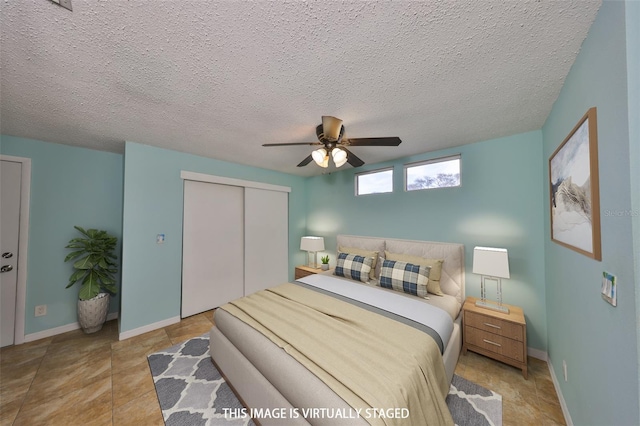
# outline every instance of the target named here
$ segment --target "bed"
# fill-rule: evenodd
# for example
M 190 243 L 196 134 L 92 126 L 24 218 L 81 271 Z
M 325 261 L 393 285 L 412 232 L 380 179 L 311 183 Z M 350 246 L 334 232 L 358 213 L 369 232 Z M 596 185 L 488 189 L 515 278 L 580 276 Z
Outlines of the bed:
M 272 418 L 271 414 L 278 412 L 291 414 L 315 407 L 330 407 L 343 413 L 352 413 L 354 405 L 348 403 L 333 389 L 289 353 L 265 335 L 224 309 L 217 309 L 215 313 L 215 325 L 210 332 L 210 353 L 214 362 L 245 407 L 268 410 L 270 415 L 259 419 L 260 425 L 360 425 L 377 424 L 368 417 L 351 415 L 347 418 L 337 418 L 327 415 L 319 415 L 303 417 L 289 415 L 284 418 Z M 377 261 L 371 272 L 368 282 L 353 282 L 346 278 L 333 276 L 333 270 L 319 276 L 307 277 L 295 285 L 307 288 L 325 285 L 353 288 L 372 297 L 387 300 L 406 299 L 409 304 L 424 306 L 424 311 L 431 310 L 440 311 L 438 315 L 450 317 L 450 326 L 443 325 L 446 335 L 438 342 L 447 385 L 451 381 L 461 348 L 461 318 L 460 311 L 464 298 L 464 246 L 459 244 L 339 235 L 337 239 L 338 252 L 357 251 L 364 253 L 378 252 Z M 442 295 L 428 294 L 426 298 L 405 294 L 401 291 L 383 288 L 379 284 L 384 259 L 404 261 L 418 258 L 442 260 L 439 284 Z M 322 292 L 327 290 L 311 289 Z

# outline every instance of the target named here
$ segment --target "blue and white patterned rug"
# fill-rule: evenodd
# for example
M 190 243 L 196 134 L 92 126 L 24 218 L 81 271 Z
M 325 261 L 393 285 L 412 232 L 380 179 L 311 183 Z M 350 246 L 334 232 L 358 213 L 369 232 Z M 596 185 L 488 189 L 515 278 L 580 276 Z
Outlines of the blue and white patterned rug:
M 166 426 L 180 426 L 255 425 L 248 416 L 242 416 L 243 407 L 213 364 L 209 354 L 209 342 L 208 333 L 147 356 L 160 405 Z M 454 374 L 449 394 L 446 401 L 457 426 L 502 426 L 502 397 L 495 393 Z

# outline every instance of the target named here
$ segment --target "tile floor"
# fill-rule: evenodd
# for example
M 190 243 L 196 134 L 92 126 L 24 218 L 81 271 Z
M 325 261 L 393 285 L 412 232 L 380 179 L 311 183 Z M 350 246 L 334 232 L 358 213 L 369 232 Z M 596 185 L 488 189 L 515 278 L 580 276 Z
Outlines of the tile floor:
M 164 425 L 147 362 L 147 355 L 208 331 L 213 323 L 211 311 L 182 320 L 180 323 L 118 342 L 117 321 L 107 322 L 101 331 L 87 336 L 80 330 L 0 350 L 0 425 Z M 470 352 L 465 356 L 461 356 L 455 373 L 503 395 L 503 425 L 565 425 L 564 420 L 546 363 L 535 359 L 529 359 L 529 379 L 525 381 L 519 370 Z

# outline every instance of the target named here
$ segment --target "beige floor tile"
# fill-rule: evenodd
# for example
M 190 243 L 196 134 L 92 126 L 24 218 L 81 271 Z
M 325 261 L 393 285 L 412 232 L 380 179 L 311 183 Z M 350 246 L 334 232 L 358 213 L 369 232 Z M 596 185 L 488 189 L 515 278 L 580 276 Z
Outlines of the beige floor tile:
M 565 423 L 564 415 L 560 406 L 558 402 L 553 402 L 543 399 L 538 398 L 538 405 L 540 410 L 548 420 L 554 423 L 564 425 Z
M 113 389 L 113 407 L 117 408 L 127 404 L 141 395 L 151 391 L 155 392 L 154 382 L 149 368 L 144 368 L 134 367 L 112 375 Z
M 2 395 L 4 395 L 4 391 L 9 389 L 13 392 L 19 392 L 22 390 L 26 391 L 33 380 L 43 360 L 42 358 L 36 358 L 31 360 L 22 362 L 14 365 L 9 364 L 0 366 L 0 388 L 2 391 Z
M 550 376 L 546 377 L 536 377 L 535 382 L 538 396 L 541 400 L 545 400 L 549 402 L 556 403 L 559 399 L 556 391 Z
M 206 311 L 201 314 L 203 316 L 213 324 L 214 322 L 213 318 L 214 316 L 214 311 L 216 310 L 208 310 L 210 311 Z
M 82 358 L 73 356 L 71 361 L 62 357 L 49 358 L 48 356 L 43 360 L 39 371 L 32 383 L 25 403 L 29 403 L 33 400 L 40 401 L 46 401 L 53 395 L 58 396 L 67 394 L 83 388 L 99 379 L 110 378 L 111 374 L 111 354 L 109 348 L 105 349 L 98 349 L 85 353 Z
M 208 319 L 208 316 L 203 313 L 184 319 L 179 323 L 166 327 L 166 330 L 173 344 L 177 344 L 185 341 L 191 338 L 196 337 L 208 332 L 212 326 L 212 321 Z
M 24 393 L 11 395 L 10 399 L 6 399 L 2 398 L 0 406 L 0 426 L 8 425 L 12 425 L 22 405 L 24 398 L 26 395 L 26 390 Z
M 528 367 L 529 373 L 533 374 L 537 373 L 541 373 L 544 375 L 549 375 L 548 365 L 546 361 L 541 360 L 532 357 L 528 357 Z
M 113 426 L 126 426 L 130 425 L 135 426 L 139 425 L 152 426 L 164 426 L 164 422 L 155 391 L 154 390 L 144 394 L 137 398 L 130 401 L 124 405 L 113 409 Z
M 122 341 L 118 341 L 117 321 L 108 321 L 100 332 L 88 335 L 79 330 L 42 340 L 0 350 L 0 425 L 66 425 L 70 424 L 109 425 L 164 425 L 147 360 L 148 355 L 209 331 L 213 322 L 213 311 L 208 311 L 183 320 L 179 323 Z M 546 362 L 529 358 L 529 381 L 523 378 L 520 370 L 469 351 L 466 356 L 461 356 L 454 372 L 465 378 L 501 394 L 503 398 L 503 425 L 564 425 L 564 420 Z
M 103 425 L 110 424 L 112 415 L 111 390 L 111 377 L 95 381 L 87 386 L 62 396 L 53 396 L 45 401 L 33 399 L 23 405 L 14 423 L 15 426 L 28 425 L 70 425 L 74 424 L 93 425 Z
M 544 417 L 537 407 L 536 402 L 534 401 L 527 401 L 511 402 L 503 400 L 503 426 L 508 426 L 512 425 L 517 426 L 538 426 L 543 422 Z
M 0 365 L 5 366 L 7 365 L 14 366 L 37 359 L 42 358 L 45 354 L 53 338 L 48 338 L 42 339 L 32 342 L 30 342 L 15 346 L 11 346 L 0 349 Z
M 168 336 L 164 328 L 163 328 L 132 337 L 128 339 L 113 342 L 111 345 L 112 350 L 117 351 L 128 348 L 139 346 L 150 346 L 158 342 L 163 340 L 168 339 Z
M 141 369 L 148 368 L 147 355 L 169 347 L 173 345 L 166 332 L 162 330 L 162 334 L 158 333 L 139 340 L 139 344 L 129 344 L 117 350 L 112 350 L 111 354 L 112 364 L 112 370 L 114 374 L 136 367 Z
M 0 381 L 2 385 L 0 389 L 0 425 L 8 425 L 12 424 L 17 415 L 19 410 L 23 403 L 30 388 L 42 359 L 39 358 L 17 365 L 14 369 L 9 366 L 3 366 L 0 370 Z

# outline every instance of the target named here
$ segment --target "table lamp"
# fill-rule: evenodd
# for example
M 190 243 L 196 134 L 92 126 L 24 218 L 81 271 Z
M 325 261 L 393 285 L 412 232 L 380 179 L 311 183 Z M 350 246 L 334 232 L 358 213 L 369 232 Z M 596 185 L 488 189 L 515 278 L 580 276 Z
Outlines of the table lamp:
M 509 309 L 502 305 L 502 299 L 501 278 L 510 278 L 508 258 L 508 253 L 506 249 L 501 248 L 479 247 L 475 247 L 473 258 L 473 273 L 481 275 L 481 300 L 476 302 L 476 306 L 505 313 L 509 313 Z M 486 280 L 497 281 L 497 288 L 498 304 L 487 302 L 486 295 Z
M 305 236 L 301 238 L 300 250 L 308 252 L 308 259 L 307 266 L 318 269 L 317 258 L 317 251 L 324 251 L 324 241 L 323 237 L 309 236 Z M 311 261 L 312 257 L 313 253 L 313 262 Z

